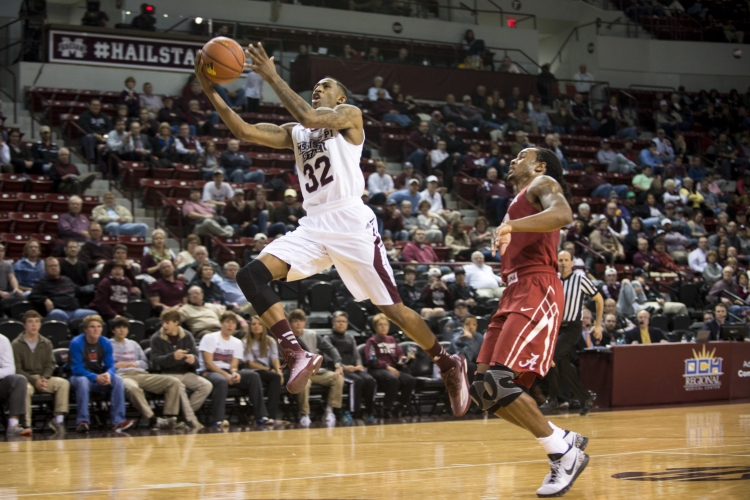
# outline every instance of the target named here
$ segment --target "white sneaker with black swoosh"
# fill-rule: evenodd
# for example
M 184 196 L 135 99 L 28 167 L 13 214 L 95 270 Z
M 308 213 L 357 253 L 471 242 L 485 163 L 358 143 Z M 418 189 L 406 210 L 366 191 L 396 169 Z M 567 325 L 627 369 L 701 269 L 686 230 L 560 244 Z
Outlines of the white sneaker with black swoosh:
M 566 443 L 572 446 L 574 446 L 582 451 L 586 449 L 589 440 L 587 437 L 577 433 L 573 431 L 564 430 L 564 436 L 563 438 Z
M 567 452 L 563 454 L 547 455 L 550 459 L 550 471 L 545 478 L 542 485 L 537 491 L 537 496 L 542 498 L 562 496 L 570 490 L 578 476 L 582 473 L 589 461 L 589 456 L 575 446 L 570 446 Z

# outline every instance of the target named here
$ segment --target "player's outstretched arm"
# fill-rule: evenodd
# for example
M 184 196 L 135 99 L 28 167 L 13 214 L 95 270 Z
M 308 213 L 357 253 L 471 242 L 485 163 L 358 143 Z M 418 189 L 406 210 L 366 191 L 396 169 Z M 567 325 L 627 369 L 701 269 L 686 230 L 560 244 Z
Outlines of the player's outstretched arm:
M 236 138 L 277 149 L 294 149 L 290 131 L 294 124 L 279 125 L 263 123 L 254 125 L 246 122 L 225 103 L 215 90 L 208 79 L 201 70 L 201 50 L 195 56 L 195 73 L 204 91 L 224 123 L 225 123 Z
M 328 108 L 315 109 L 288 86 L 286 82 L 277 74 L 273 57 L 268 57 L 260 42 L 257 48 L 250 44 L 246 53 L 248 59 L 254 63 L 245 65 L 257 72 L 273 89 L 285 107 L 300 124 L 307 128 L 324 128 L 336 130 L 362 129 L 362 114 L 360 109 L 354 106 L 346 104 L 341 104 L 332 109 Z

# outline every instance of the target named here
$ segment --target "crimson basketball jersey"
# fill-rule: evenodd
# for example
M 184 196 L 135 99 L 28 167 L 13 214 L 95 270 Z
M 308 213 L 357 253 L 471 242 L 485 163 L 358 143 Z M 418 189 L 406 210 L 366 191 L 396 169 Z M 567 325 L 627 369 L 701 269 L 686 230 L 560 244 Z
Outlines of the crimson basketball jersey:
M 511 284 L 517 277 L 518 273 L 534 267 L 536 271 L 547 270 L 553 273 L 557 273 L 557 249 L 559 245 L 560 235 L 559 231 L 534 233 L 530 232 L 511 232 L 511 241 L 502 257 L 502 275 L 504 283 Z M 511 202 L 503 222 L 510 220 L 516 220 L 536 214 L 540 212 L 526 197 L 527 188 L 524 188 Z

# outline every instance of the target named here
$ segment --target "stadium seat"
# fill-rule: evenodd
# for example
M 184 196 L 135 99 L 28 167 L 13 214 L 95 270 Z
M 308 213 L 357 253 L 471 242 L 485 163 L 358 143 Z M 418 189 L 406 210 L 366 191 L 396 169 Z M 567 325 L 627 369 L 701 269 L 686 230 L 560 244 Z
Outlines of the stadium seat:
M 134 341 L 139 343 L 145 339 L 146 333 L 146 329 L 145 325 L 142 321 L 134 320 L 129 320 L 129 332 L 127 338 Z
M 24 191 L 27 181 L 26 177 L 22 175 L 16 174 L 0 174 L 0 191 L 8 193 L 16 193 Z
M 139 181 L 141 188 L 143 191 L 143 205 L 150 208 L 161 206 L 162 204 L 161 198 L 168 196 L 171 189 L 167 180 L 161 179 L 141 178 Z
M 122 235 L 118 237 L 117 242 L 128 247 L 128 258 L 133 259 L 139 262 L 143 254 L 143 249 L 147 244 L 145 237 L 136 236 Z
M 28 175 L 29 181 L 29 191 L 32 193 L 47 193 L 52 192 L 54 186 L 54 182 L 45 176 L 39 175 Z
M 26 311 L 34 309 L 33 305 L 28 300 L 23 300 L 12 305 L 10 309 L 10 317 L 16 320 L 20 321 L 23 315 Z
M 665 316 L 660 314 L 656 314 L 651 316 L 650 321 L 650 326 L 660 329 L 665 332 L 670 332 L 669 323 L 669 319 Z
M 47 201 L 44 193 L 18 193 L 17 197 L 18 199 L 18 211 L 35 212 L 42 212 L 46 210 Z
M 84 195 L 86 196 L 81 196 L 83 203 L 82 209 L 81 213 L 90 217 L 94 208 L 102 204 L 98 196 Z
M 56 193 L 48 193 L 44 195 L 47 202 L 47 211 L 50 212 L 63 214 L 69 212 L 69 195 L 62 194 Z
M 8 211 L 12 212 L 18 210 L 23 210 L 18 208 L 20 204 L 17 194 L 12 192 L 4 192 L 0 194 L 0 211 Z M 18 194 L 24 194 L 23 192 Z
M 131 315 L 134 319 L 139 321 L 144 322 L 151 317 L 151 313 L 153 308 L 150 301 L 146 299 L 138 299 L 134 300 L 131 300 L 127 303 L 126 308 L 126 312 Z
M 333 287 L 330 283 L 320 282 L 311 286 L 307 293 L 307 299 L 311 312 L 323 312 L 321 311 L 332 312 L 335 308 L 335 291 Z
M 367 317 L 366 310 L 358 302 L 350 301 L 344 306 L 344 310 L 347 314 L 350 327 L 360 333 L 367 331 Z M 335 286 L 331 283 L 335 288 Z
M 9 216 L 12 222 L 12 232 L 17 233 L 32 233 L 36 232 L 40 224 L 38 213 L 15 212 L 11 212 Z
M 39 232 L 43 232 L 48 233 L 55 234 L 59 233 L 57 228 L 60 216 L 60 213 L 48 213 L 46 212 L 39 214 L 39 218 L 42 222 L 40 225 Z
M 50 340 L 55 348 L 60 347 L 60 343 L 69 340 L 69 329 L 67 324 L 64 322 L 53 320 L 43 322 L 39 333 Z
M 8 319 L 0 323 L 0 333 L 6 337 L 12 342 L 16 337 L 24 332 L 25 328 L 23 323 L 14 319 Z
M 201 171 L 193 166 L 189 164 L 174 164 L 174 179 L 183 180 L 201 180 Z

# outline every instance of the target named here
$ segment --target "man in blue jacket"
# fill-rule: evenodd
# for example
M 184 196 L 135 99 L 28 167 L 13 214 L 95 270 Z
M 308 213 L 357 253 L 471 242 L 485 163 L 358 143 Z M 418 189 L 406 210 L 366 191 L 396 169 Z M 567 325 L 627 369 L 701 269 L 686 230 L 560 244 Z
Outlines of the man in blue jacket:
M 115 432 L 121 432 L 131 427 L 135 421 L 125 419 L 125 389 L 123 380 L 115 372 L 115 364 L 111 342 L 107 339 L 101 337 L 103 326 L 103 319 L 97 315 L 89 315 L 84 318 L 82 325 L 84 333 L 77 336 L 70 342 L 69 351 L 72 374 L 70 381 L 76 395 L 77 411 L 77 432 L 84 433 L 89 432 L 89 392 L 96 392 L 110 395 L 110 407 L 111 429 Z

